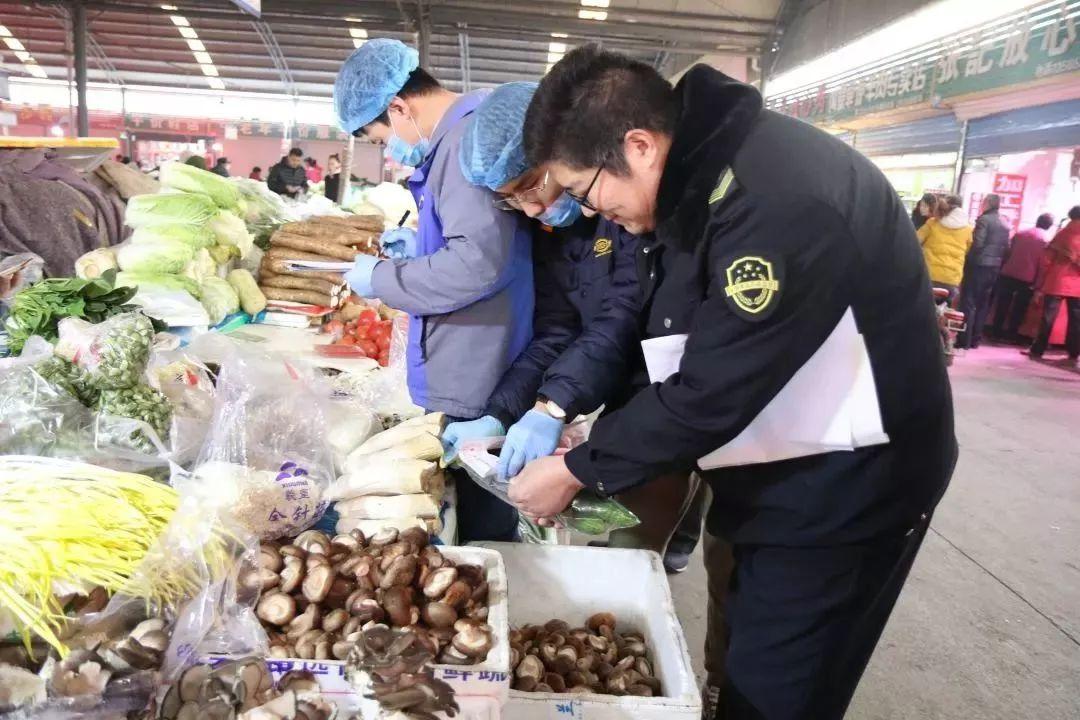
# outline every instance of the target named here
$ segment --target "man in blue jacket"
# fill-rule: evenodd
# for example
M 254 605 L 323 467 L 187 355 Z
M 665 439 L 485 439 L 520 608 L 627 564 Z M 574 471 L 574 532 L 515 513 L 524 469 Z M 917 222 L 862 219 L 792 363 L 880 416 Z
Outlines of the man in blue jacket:
M 442 411 L 452 420 L 470 420 L 483 414 L 485 401 L 505 371 L 530 340 L 533 309 L 531 239 L 525 218 L 496 209 L 493 195 L 463 178 L 457 154 L 467 123 L 463 122 L 484 98 L 485 91 L 458 95 L 447 90 L 419 66 L 417 52 L 396 40 L 380 39 L 368 42 L 348 57 L 335 82 L 334 103 L 339 125 L 347 132 L 385 143 L 387 155 L 403 165 L 416 167 L 408 182 L 419 211 L 419 231 L 391 230 L 381 240 L 389 261 L 361 254 L 346 277 L 353 291 L 364 297 L 376 297 L 410 315 L 407 361 L 408 384 L 413 402 L 429 411 Z M 513 539 L 516 531 L 516 512 L 460 475 L 457 479 L 460 542 Z
M 510 212 L 519 211 L 537 220 L 533 247 L 536 299 L 532 341 L 506 372 L 487 402 L 483 418 L 448 425 L 443 440 L 456 448 L 466 439 L 506 435 L 498 471 L 503 480 L 517 475 L 526 462 L 554 453 L 566 422 L 604 406 L 609 411 L 621 405 L 634 388 L 645 385 L 637 331 L 640 297 L 635 258 L 639 238 L 606 219 L 582 217 L 581 208 L 539 169 L 527 166 L 521 134 L 525 113 L 537 85 L 530 82 L 514 82 L 497 87 L 469 119 L 460 150 L 461 169 L 467 180 L 503 196 L 499 206 Z M 612 533 L 611 545 L 622 547 L 645 547 L 663 554 L 696 482 L 681 472 L 651 486 L 628 504 L 643 521 L 636 529 Z M 701 517 L 692 513 L 691 526 L 675 554 L 687 555 L 696 543 Z

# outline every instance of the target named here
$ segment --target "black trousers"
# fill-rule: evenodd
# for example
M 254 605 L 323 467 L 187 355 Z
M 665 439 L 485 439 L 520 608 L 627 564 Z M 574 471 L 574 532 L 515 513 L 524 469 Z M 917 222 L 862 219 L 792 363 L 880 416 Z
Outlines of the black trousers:
M 1039 333 L 1030 350 L 1031 355 L 1041 356 L 1047 348 L 1051 332 L 1062 302 L 1066 301 L 1068 314 L 1066 338 L 1066 349 L 1069 357 L 1073 359 L 1080 357 L 1080 297 L 1067 297 L 1046 295 L 1044 299 L 1043 318 L 1042 316 Z
M 512 542 L 517 540 L 518 513 L 515 508 L 475 483 L 464 470 L 448 469 L 454 480 L 457 501 L 458 543 L 462 545 L 475 541 L 493 541 Z M 445 422 L 449 423 L 474 418 L 455 418 L 447 417 Z
M 734 546 L 735 567 L 726 608 L 730 638 L 726 661 L 725 720 L 841 720 L 907 577 L 929 525 L 929 512 L 906 535 L 862 545 L 827 547 Z
M 993 325 L 993 333 L 995 337 L 1010 339 L 1017 337 L 1019 328 L 1022 323 L 1033 294 L 1031 283 L 1015 278 L 1002 275 L 998 279 L 995 291 L 996 298 Z
M 989 311 L 992 291 L 999 272 L 999 267 L 985 267 L 977 266 L 966 270 L 961 288 L 960 309 L 965 315 L 966 331 L 959 336 L 957 345 L 961 348 L 973 348 L 978 346 L 982 335 L 983 327 L 986 323 Z

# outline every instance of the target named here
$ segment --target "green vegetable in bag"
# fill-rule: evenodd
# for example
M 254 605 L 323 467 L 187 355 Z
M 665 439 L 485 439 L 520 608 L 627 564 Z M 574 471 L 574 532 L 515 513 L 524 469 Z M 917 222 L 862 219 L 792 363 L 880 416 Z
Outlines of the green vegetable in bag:
M 61 329 L 61 338 L 57 348 L 57 354 L 74 361 L 88 373 L 90 385 L 102 390 L 132 387 L 140 382 L 144 373 L 154 335 L 154 328 L 149 318 L 137 311 L 112 318 L 98 326 L 88 325 L 80 321 L 66 321 Z
M 146 384 L 139 384 L 131 387 L 102 391 L 100 399 L 100 410 L 107 414 L 146 422 L 163 442 L 167 439 L 172 417 L 172 409 L 166 397 Z M 152 453 L 156 452 L 153 442 L 139 429 L 122 436 L 109 437 L 110 440 L 143 452 Z
M 91 381 L 90 374 L 76 365 L 60 357 L 52 356 L 35 365 L 35 370 L 43 379 L 55 386 L 60 388 L 78 399 L 81 404 L 88 407 L 96 406 L 100 394 L 99 390 Z
M 589 490 L 583 490 L 576 496 L 567 509 L 557 515 L 556 520 L 568 528 L 587 535 L 599 535 L 614 530 L 633 527 L 641 523 L 638 517 L 619 502 L 609 498 L 604 498 Z

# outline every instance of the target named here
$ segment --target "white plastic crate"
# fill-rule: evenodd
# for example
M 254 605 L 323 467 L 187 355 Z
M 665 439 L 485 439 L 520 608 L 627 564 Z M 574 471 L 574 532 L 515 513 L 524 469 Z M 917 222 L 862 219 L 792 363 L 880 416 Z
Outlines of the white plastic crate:
M 506 571 L 511 628 L 558 618 L 578 626 L 595 612 L 610 611 L 617 616 L 618 629 L 642 631 L 665 696 L 650 698 L 591 694 L 577 695 L 511 691 L 501 717 L 509 720 L 551 720 L 555 718 L 587 718 L 591 720 L 700 720 L 701 703 L 681 626 L 676 616 L 670 590 L 660 557 L 654 551 L 609 549 L 569 546 L 483 543 L 479 545 L 500 551 Z

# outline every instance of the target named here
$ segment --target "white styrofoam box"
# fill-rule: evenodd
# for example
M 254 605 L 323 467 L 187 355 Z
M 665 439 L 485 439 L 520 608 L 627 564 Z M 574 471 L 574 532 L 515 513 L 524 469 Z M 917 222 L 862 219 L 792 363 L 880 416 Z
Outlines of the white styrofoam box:
M 494 702 L 496 708 L 506 701 L 509 688 L 509 652 L 506 572 L 500 554 L 494 550 L 471 546 L 438 546 L 441 553 L 458 564 L 474 564 L 484 567 L 489 588 L 488 595 L 489 610 L 488 623 L 493 629 L 494 645 L 483 662 L 470 666 L 432 665 L 434 676 L 445 681 L 454 688 L 456 697 L 464 710 L 468 706 L 474 714 L 463 717 L 478 720 L 488 720 L 489 700 Z M 308 670 L 315 675 L 324 694 L 336 703 L 342 711 L 349 713 L 363 712 L 363 700 L 345 676 L 345 662 L 333 660 L 268 659 L 267 663 L 276 681 L 289 670 Z M 208 660 L 216 664 L 228 658 L 215 656 Z
M 610 611 L 617 616 L 617 630 L 643 632 L 664 696 L 651 698 L 589 694 L 576 695 L 511 691 L 502 717 L 514 720 L 551 720 L 555 718 L 586 718 L 590 720 L 619 720 L 627 718 L 646 720 L 699 720 L 702 707 L 682 629 L 676 615 L 662 560 L 654 551 L 499 543 L 478 543 L 501 553 L 506 569 L 511 628 L 560 618 L 577 627 L 595 612 Z

